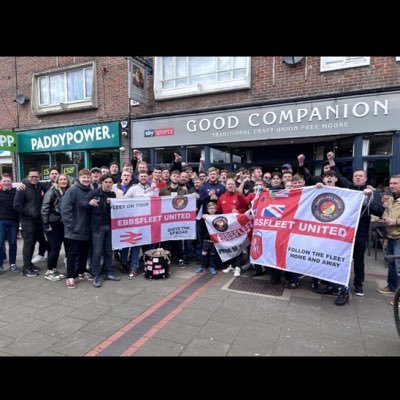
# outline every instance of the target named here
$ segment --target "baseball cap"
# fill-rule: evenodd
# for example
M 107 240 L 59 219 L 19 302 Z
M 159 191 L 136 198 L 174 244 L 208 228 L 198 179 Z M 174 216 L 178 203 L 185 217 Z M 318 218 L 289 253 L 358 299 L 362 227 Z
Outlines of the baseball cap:
M 100 172 L 101 174 L 101 169 L 97 167 L 93 167 L 95 168 L 92 168 L 90 172 L 92 173 L 95 172 Z
M 285 163 L 287 164 L 283 164 L 281 168 L 282 169 L 292 169 L 292 168 L 291 164 Z

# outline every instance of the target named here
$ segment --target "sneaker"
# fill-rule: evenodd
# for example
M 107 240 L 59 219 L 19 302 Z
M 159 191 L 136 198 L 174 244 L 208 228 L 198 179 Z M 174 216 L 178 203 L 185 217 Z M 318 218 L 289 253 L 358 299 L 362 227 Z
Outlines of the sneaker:
M 241 275 L 241 271 L 240 267 L 235 267 L 233 276 L 235 277 L 239 277 Z
M 67 279 L 66 280 L 66 284 L 67 288 L 71 288 L 72 289 L 77 287 L 76 282 L 75 284 L 75 279 L 73 278 L 69 278 Z
M 31 266 L 30 269 L 35 272 L 40 272 L 41 270 L 41 268 L 36 266 Z
M 230 264 L 228 267 L 222 270 L 223 273 L 227 273 L 231 272 L 235 270 Z
M 21 275 L 29 277 L 34 277 L 38 276 L 38 273 L 34 271 L 31 269 L 24 269 L 21 271 Z
M 299 284 L 298 282 L 287 282 L 286 287 L 286 288 L 291 289 L 293 289 L 298 288 Z
M 390 287 L 385 286 L 387 287 L 382 288 L 378 288 L 377 291 L 378 292 L 382 294 L 391 294 L 395 293 L 393 292 L 388 288 Z
M 81 280 L 85 280 L 85 279 L 89 281 L 93 281 L 94 279 L 93 274 L 92 276 L 89 272 L 85 272 L 83 273 L 78 275 L 78 278 Z
M 179 259 L 178 262 L 178 267 L 182 269 L 185 269 L 186 267 L 184 263 L 183 259 Z
M 197 273 L 201 273 L 205 271 L 206 270 L 202 267 L 198 267 L 195 271 Z
M 118 276 L 114 275 L 111 273 L 109 274 L 104 276 L 105 281 L 106 280 L 119 281 L 122 279 Z
M 102 284 L 100 278 L 96 277 L 93 281 L 93 285 L 96 289 L 97 288 L 101 287 Z
M 33 257 L 31 261 L 33 264 L 45 261 L 47 258 L 46 256 L 42 256 L 38 254 L 38 256 L 37 254 L 34 258 Z
M 363 286 L 362 288 L 362 286 L 355 286 L 355 290 L 354 294 L 357 296 L 364 296 Z
M 210 272 L 212 275 L 216 275 L 217 273 L 216 269 L 214 267 L 210 267 Z
M 128 279 L 132 279 L 136 277 L 138 275 L 137 271 L 131 271 L 128 276 Z
M 20 268 L 17 267 L 16 264 L 11 264 L 9 270 L 12 272 L 20 272 Z
M 342 306 L 349 302 L 349 296 L 348 292 L 343 292 L 345 293 L 340 293 L 338 297 L 337 297 L 335 301 L 335 305 Z
M 64 278 L 64 275 L 60 274 L 58 271 L 54 270 L 49 270 L 45 273 L 44 278 L 53 282 L 61 280 Z

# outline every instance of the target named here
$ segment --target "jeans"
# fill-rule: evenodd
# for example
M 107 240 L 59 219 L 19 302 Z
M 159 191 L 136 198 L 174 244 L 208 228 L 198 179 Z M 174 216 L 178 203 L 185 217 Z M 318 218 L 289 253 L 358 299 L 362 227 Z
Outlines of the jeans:
M 396 260 L 391 260 L 387 262 L 388 268 L 388 274 L 387 281 L 389 289 L 394 292 L 400 285 L 400 259 L 394 259 Z M 400 255 L 400 239 L 398 240 L 392 239 L 388 239 L 386 254 L 389 255 Z
M 5 220 L 1 220 L 0 223 L 0 268 L 4 267 L 3 266 L 3 262 L 5 254 L 3 252 L 3 248 L 6 238 L 8 238 L 9 246 L 9 264 L 11 265 L 16 263 L 17 241 L 17 237 L 19 225 L 16 221 Z
M 47 238 L 49 245 L 50 250 L 48 253 L 48 270 L 52 270 L 57 268 L 57 265 L 59 257 L 61 246 L 64 240 L 64 227 L 62 223 L 51 224 L 52 231 L 46 231 L 45 234 Z M 67 248 L 64 242 L 65 254 L 68 258 L 67 252 Z
M 112 268 L 111 270 L 113 251 L 112 251 L 111 228 L 109 224 L 101 224 L 97 229 L 92 231 L 92 260 L 91 267 L 92 273 L 95 277 L 99 278 L 101 271 L 101 258 L 103 255 L 103 272 L 105 276 L 112 274 Z

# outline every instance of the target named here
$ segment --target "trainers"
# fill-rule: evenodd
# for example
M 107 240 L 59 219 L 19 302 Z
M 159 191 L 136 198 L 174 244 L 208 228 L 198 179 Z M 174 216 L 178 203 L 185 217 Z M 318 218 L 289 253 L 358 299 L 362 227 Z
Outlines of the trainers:
M 92 276 L 89 272 L 85 272 L 83 273 L 78 275 L 79 279 L 81 280 L 85 280 L 85 279 L 89 281 L 93 281 L 94 279 L 93 274 Z
M 66 284 L 67 288 L 71 288 L 72 289 L 77 287 L 76 282 L 75 284 L 75 279 L 73 278 L 69 278 L 67 279 L 66 280 Z
M 136 271 L 131 271 L 128 276 L 128 279 L 132 279 L 136 277 L 138 274 Z
M 217 273 L 216 269 L 214 267 L 210 267 L 210 272 L 212 275 L 216 275 Z
M 394 306 L 394 301 L 391 301 L 390 304 L 392 306 Z M 398 304 L 398 309 L 400 309 L 400 301 Z
M 11 264 L 9 270 L 12 272 L 20 272 L 20 269 L 15 265 L 17 264 Z
M 241 275 L 241 271 L 240 267 L 235 267 L 233 276 L 235 277 L 239 277 Z
M 355 286 L 355 290 L 354 294 L 357 296 L 364 296 L 363 286 L 362 288 L 362 286 Z
M 202 267 L 198 267 L 195 271 L 197 273 L 201 273 L 205 271 L 206 270 Z
M 40 272 L 41 270 L 41 268 L 33 265 L 29 268 L 33 271 L 36 272 Z
M 227 273 L 231 272 L 235 270 L 230 264 L 228 267 L 222 270 L 223 273 Z
M 286 288 L 291 289 L 293 289 L 298 288 L 299 284 L 298 282 L 287 282 L 286 287 Z
M 96 289 L 97 288 L 101 287 L 102 284 L 100 278 L 96 277 L 93 281 L 93 285 Z
M 344 293 L 340 293 L 338 297 L 337 297 L 335 301 L 335 305 L 342 306 L 349 302 L 349 294 L 346 292 L 342 292 Z
M 24 269 L 21 271 L 21 275 L 29 277 L 34 277 L 38 276 L 38 273 L 34 271 L 31 269 Z
M 395 293 L 391 291 L 389 287 L 385 286 L 387 287 L 382 288 L 378 288 L 377 291 L 378 292 L 382 294 L 391 294 Z
M 34 258 L 33 257 L 31 261 L 33 264 L 45 261 L 47 258 L 46 256 L 42 256 L 38 254 L 38 256 L 37 254 Z
M 121 279 L 120 277 L 112 274 L 107 274 L 109 275 L 105 275 L 104 278 L 105 280 L 120 281 Z
M 45 273 L 44 278 L 53 282 L 61 280 L 65 277 L 56 270 L 49 270 Z

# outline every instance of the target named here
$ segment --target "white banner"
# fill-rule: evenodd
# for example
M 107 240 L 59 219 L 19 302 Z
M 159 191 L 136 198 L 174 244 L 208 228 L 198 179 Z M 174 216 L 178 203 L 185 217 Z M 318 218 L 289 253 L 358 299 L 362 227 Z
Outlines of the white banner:
M 250 244 L 250 240 L 253 223 L 253 220 L 248 218 L 245 214 L 231 213 L 229 214 L 205 215 L 206 225 L 211 238 L 222 261 L 226 261 L 233 258 L 238 255 Z
M 355 234 L 358 226 L 359 216 L 364 197 L 364 192 L 325 186 L 319 189 L 313 186 L 300 189 L 285 190 L 275 193 L 267 191 L 261 194 L 256 210 L 251 247 L 251 262 L 311 276 L 340 284 L 347 285 L 349 281 Z
M 131 199 L 111 199 L 111 208 L 112 247 L 116 249 L 161 242 L 169 240 L 196 239 L 196 197 L 188 194 L 187 196 L 142 197 Z

